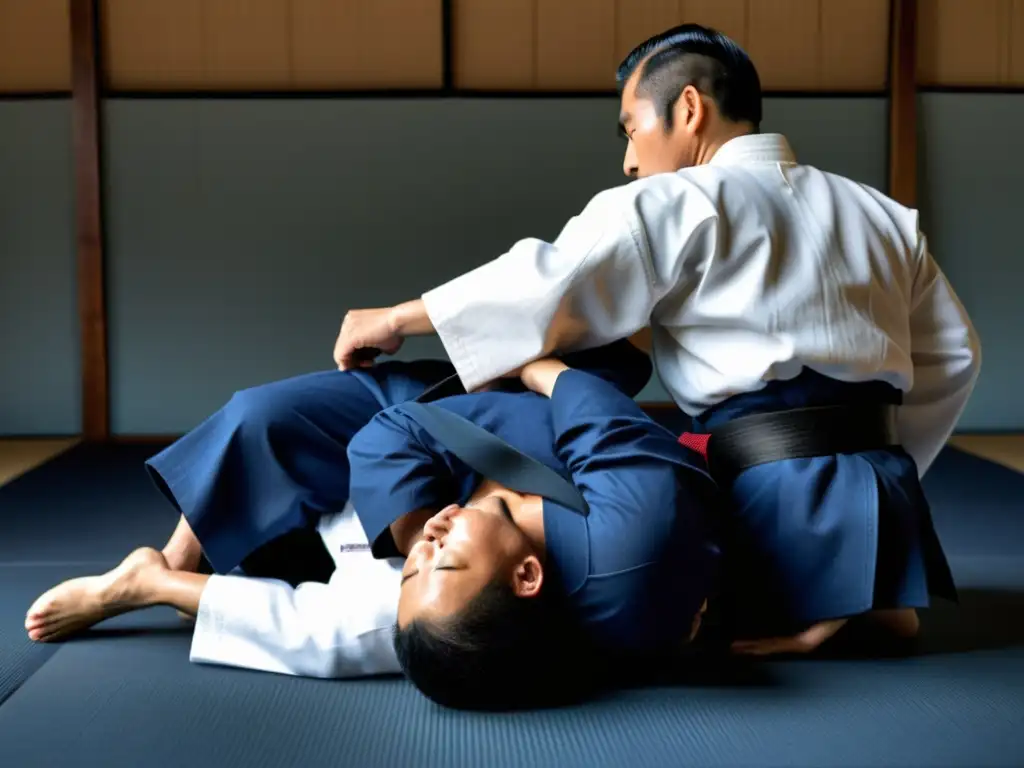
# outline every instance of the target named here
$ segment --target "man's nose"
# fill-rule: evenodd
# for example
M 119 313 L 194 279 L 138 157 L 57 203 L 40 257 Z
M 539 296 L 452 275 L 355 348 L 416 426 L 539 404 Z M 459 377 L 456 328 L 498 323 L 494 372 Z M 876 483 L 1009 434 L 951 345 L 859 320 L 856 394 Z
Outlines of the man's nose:
M 630 142 L 625 153 L 623 163 L 623 171 L 626 176 L 632 178 L 636 177 L 638 173 L 638 164 L 636 158 L 636 154 L 634 150 L 632 142 Z
M 444 540 L 450 530 L 452 517 L 460 510 L 458 506 L 453 504 L 446 507 L 429 519 L 424 525 L 424 533 L 426 540 L 435 541 L 443 547 Z
M 428 521 L 424 526 L 424 534 L 426 541 L 435 542 L 442 547 L 445 539 L 449 530 L 449 523 L 446 517 L 441 519 L 435 516 Z

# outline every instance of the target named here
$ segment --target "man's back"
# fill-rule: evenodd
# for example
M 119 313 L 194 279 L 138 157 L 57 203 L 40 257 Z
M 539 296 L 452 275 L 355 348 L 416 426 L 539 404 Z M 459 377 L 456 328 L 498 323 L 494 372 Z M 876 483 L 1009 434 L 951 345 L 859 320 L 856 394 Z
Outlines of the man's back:
M 706 398 L 728 395 L 737 357 L 743 356 L 743 375 L 788 378 L 803 364 L 848 380 L 871 379 L 884 372 L 902 389 L 910 385 L 910 313 L 917 292 L 915 282 L 923 258 L 916 214 L 864 185 L 813 167 L 789 162 L 746 163 L 734 166 L 724 162 L 679 171 L 685 205 L 694 205 L 694 187 L 704 199 L 696 204 L 706 209 L 707 223 L 676 251 L 670 242 L 663 257 L 671 264 L 682 262 L 701 277 L 684 283 L 661 299 L 657 312 L 660 324 L 682 327 L 675 340 L 702 364 L 699 391 L 686 391 L 688 375 L 679 377 L 684 403 L 696 405 Z M 721 385 L 706 375 L 710 369 L 721 372 Z M 651 260 L 660 261 L 654 246 Z M 662 215 L 674 215 L 670 207 Z
M 864 184 L 797 162 L 784 137 L 776 134 L 743 136 L 724 145 L 709 164 L 650 177 L 597 196 L 595 204 L 627 208 L 627 226 L 643 235 L 651 270 L 653 353 L 661 378 L 675 401 L 693 417 L 737 393 L 756 390 L 769 380 L 794 378 L 805 367 L 843 382 L 885 381 L 909 395 L 900 414 L 908 448 L 923 470 L 930 464 L 963 407 L 977 371 L 978 345 L 962 308 L 929 252 L 915 212 Z

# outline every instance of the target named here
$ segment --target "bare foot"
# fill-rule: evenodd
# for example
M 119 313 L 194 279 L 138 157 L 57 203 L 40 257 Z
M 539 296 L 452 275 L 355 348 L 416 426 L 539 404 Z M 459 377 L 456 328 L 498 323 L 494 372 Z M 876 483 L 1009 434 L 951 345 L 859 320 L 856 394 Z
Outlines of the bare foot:
M 146 590 L 146 578 L 157 570 L 167 570 L 167 564 L 163 555 L 155 549 L 142 548 L 133 552 L 118 566 L 105 574 L 68 580 L 50 590 L 37 599 L 28 611 L 25 624 L 30 639 L 39 642 L 51 642 L 88 628 L 103 620 L 147 605 Z
M 891 632 L 895 637 L 906 640 L 911 640 L 917 637 L 920 629 L 920 621 L 915 609 L 908 608 L 906 609 L 888 609 L 872 611 L 869 615 L 872 619 Z
M 815 650 L 828 640 L 847 623 L 847 619 L 837 619 L 820 622 L 797 634 L 790 636 L 737 641 L 732 644 L 733 651 L 742 654 L 760 656 L 765 656 L 779 654 L 807 654 Z

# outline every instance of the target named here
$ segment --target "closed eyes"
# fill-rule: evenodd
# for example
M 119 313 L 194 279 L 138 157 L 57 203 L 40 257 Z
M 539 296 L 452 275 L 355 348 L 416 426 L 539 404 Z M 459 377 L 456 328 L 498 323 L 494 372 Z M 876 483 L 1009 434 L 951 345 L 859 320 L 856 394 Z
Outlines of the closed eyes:
M 432 569 L 436 571 L 452 571 L 465 569 L 465 566 L 449 565 L 438 565 Z M 409 573 L 402 575 L 401 584 L 404 585 L 406 581 L 419 573 L 419 569 L 415 569 Z

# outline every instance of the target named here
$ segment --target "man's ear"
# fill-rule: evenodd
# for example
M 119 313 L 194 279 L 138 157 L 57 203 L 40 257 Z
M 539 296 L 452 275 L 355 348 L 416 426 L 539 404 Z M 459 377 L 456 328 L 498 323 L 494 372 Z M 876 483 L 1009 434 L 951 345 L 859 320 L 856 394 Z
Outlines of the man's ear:
M 674 107 L 674 125 L 692 135 L 696 134 L 702 127 L 707 117 L 707 106 L 699 91 L 692 85 L 685 86 Z
M 543 581 L 543 568 L 538 558 L 533 555 L 529 555 L 516 565 L 512 579 L 513 590 L 518 597 L 535 597 L 539 594 Z

